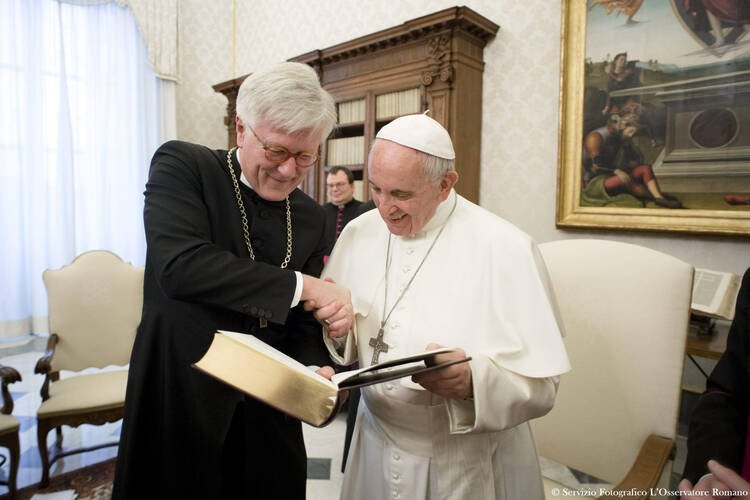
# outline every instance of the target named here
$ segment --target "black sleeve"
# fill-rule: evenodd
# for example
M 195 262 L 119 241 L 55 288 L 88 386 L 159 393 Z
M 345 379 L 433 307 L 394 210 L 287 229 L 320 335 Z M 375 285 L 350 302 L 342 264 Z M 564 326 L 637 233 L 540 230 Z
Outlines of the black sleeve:
M 708 472 L 706 464 L 709 459 L 715 459 L 724 465 L 740 473 L 742 468 L 747 437 L 748 415 L 748 405 L 750 398 L 750 381 L 748 375 L 749 350 L 750 346 L 748 318 L 750 306 L 750 268 L 743 278 L 737 301 L 735 316 L 728 335 L 727 348 L 712 372 L 706 384 L 706 391 L 700 398 L 690 418 L 688 441 L 688 454 L 683 476 L 694 482 Z
M 370 210 L 375 208 L 375 205 L 373 200 L 368 200 L 360 205 L 357 210 L 357 213 L 355 217 L 361 215 Z
M 220 307 L 246 314 L 255 315 L 262 309 L 270 322 L 285 323 L 296 285 L 296 278 L 292 271 L 261 262 L 256 262 L 241 253 L 241 246 L 231 250 L 230 238 L 226 235 L 228 224 L 221 225 L 215 212 L 221 205 L 214 199 L 220 196 L 233 196 L 232 192 L 224 193 L 219 190 L 215 181 L 211 184 L 199 166 L 200 162 L 216 162 L 209 149 L 173 140 L 162 146 L 153 157 L 145 193 L 144 219 L 148 249 L 148 259 L 161 288 L 169 298 Z M 223 244 L 216 244 L 220 238 Z

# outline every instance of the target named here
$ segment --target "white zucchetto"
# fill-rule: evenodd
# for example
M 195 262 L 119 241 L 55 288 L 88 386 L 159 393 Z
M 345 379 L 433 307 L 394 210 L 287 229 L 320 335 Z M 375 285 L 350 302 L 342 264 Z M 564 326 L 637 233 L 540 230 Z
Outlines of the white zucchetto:
M 385 139 L 410 148 L 438 157 L 451 160 L 455 158 L 455 153 L 449 133 L 435 120 L 423 114 L 414 114 L 400 117 L 392 121 L 380 129 L 375 138 Z

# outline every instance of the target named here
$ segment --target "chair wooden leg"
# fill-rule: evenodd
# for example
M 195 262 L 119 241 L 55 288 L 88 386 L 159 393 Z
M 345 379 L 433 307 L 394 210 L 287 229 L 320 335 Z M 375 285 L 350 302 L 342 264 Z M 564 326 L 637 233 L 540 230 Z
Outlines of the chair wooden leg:
M 62 450 L 63 437 L 62 430 L 62 426 L 55 427 L 56 433 L 55 449 L 59 451 Z
M 47 436 L 49 429 L 46 422 L 42 420 L 37 420 L 37 429 L 38 447 L 42 465 L 42 475 L 40 483 L 40 487 L 43 488 L 47 486 L 49 482 L 49 461 L 47 445 Z
M 9 497 L 10 500 L 15 500 L 16 496 L 16 482 L 20 456 L 19 434 L 16 432 L 11 443 L 9 443 L 10 459 L 10 474 L 8 479 Z

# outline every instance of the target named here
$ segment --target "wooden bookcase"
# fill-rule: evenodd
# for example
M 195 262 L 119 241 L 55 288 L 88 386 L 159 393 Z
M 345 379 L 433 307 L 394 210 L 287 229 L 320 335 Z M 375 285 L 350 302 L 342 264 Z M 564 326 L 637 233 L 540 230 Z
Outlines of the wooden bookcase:
M 363 101 L 363 119 L 340 124 L 330 139 L 361 137 L 361 155 L 350 156 L 347 165 L 364 184 L 363 197 L 368 199 L 366 161 L 367 154 L 378 130 L 396 116 L 429 109 L 431 116 L 445 126 L 453 140 L 456 151 L 456 167 L 460 176 L 456 190 L 474 203 L 478 201 L 479 189 L 482 103 L 483 48 L 500 27 L 467 7 L 453 7 L 408 21 L 400 25 L 324 49 L 315 50 L 289 60 L 310 64 L 319 74 L 323 85 L 339 104 L 340 117 L 343 103 Z M 325 201 L 325 174 L 329 160 L 328 141 L 323 141 L 319 164 L 312 168 L 300 187 L 320 203 Z M 214 85 L 214 89 L 228 97 L 227 114 L 224 120 L 227 127 L 229 147 L 235 145 L 235 102 L 239 86 L 247 75 Z M 387 107 L 384 103 L 391 99 L 383 96 L 401 92 L 401 104 L 396 96 Z M 383 116 L 390 110 L 394 116 Z

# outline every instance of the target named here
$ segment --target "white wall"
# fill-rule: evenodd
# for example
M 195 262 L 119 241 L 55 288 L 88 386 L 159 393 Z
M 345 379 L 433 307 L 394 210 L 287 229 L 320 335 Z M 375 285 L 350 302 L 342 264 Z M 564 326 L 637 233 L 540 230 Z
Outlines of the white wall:
M 566 238 L 589 237 L 605 238 L 644 245 L 676 256 L 699 267 L 742 273 L 750 264 L 750 239 L 643 233 L 560 231 L 554 226 L 557 164 L 560 21 L 560 0 L 468 0 L 461 2 L 501 26 L 498 35 L 485 49 L 480 204 L 517 225 L 540 242 Z M 211 89 L 211 85 L 252 71 L 256 68 L 377 31 L 457 4 L 448 0 L 322 0 L 316 3 L 293 0 L 236 0 L 234 6 L 237 28 L 234 50 L 236 69 L 232 75 L 232 0 L 182 0 L 180 7 L 181 84 L 178 93 L 178 132 L 181 139 L 218 147 L 226 147 L 226 132 L 222 121 L 227 101 Z
M 199 143 L 216 148 L 227 148 L 226 128 L 223 123 L 223 118 L 226 114 L 227 99 L 212 89 L 212 85 L 232 78 L 231 72 L 232 50 L 232 0 L 179 0 L 179 58 L 180 79 L 177 89 L 177 130 L 179 139 Z

